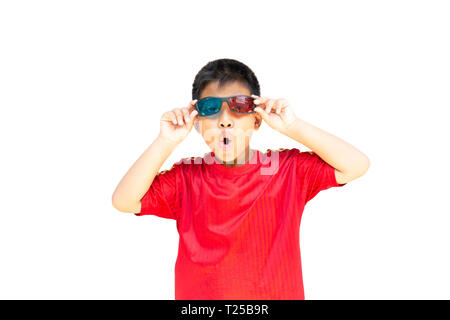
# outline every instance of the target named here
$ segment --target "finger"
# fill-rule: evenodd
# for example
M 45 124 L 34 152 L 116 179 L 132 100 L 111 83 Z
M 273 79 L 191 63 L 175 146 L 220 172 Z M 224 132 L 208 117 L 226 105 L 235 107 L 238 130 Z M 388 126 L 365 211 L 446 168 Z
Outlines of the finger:
M 276 111 L 274 111 L 278 114 L 280 114 L 282 107 L 283 107 L 282 102 L 279 98 L 276 103 L 276 108 L 275 106 Z
M 266 97 L 261 97 L 255 96 L 258 98 L 254 100 L 254 103 L 257 105 L 263 105 L 267 102 L 268 98 Z
M 276 114 L 280 114 L 281 110 L 281 106 L 277 106 L 276 109 L 275 113 L 276 111 Z
M 197 116 L 198 112 L 197 110 L 193 110 L 190 115 L 191 120 L 192 120 Z
M 195 100 L 191 100 L 191 101 L 188 106 L 188 108 L 189 112 L 190 112 L 195 109 L 195 105 L 198 100 L 196 98 Z
M 177 119 L 175 112 L 172 111 L 170 114 L 172 116 L 170 116 L 174 125 L 177 125 L 178 124 Z
M 188 108 L 183 108 L 182 111 L 183 116 L 184 120 L 185 123 L 189 123 L 190 121 L 189 112 Z
M 178 125 L 182 125 L 184 124 L 182 118 L 182 113 L 180 109 L 178 108 L 174 109 L 173 111 L 175 114 L 177 119 L 177 123 Z
M 289 101 L 285 99 L 279 99 L 279 110 L 277 110 L 277 113 L 281 113 L 285 108 L 289 107 Z
M 195 117 L 198 113 L 198 111 L 197 110 L 193 110 L 190 114 L 189 116 L 190 120 L 186 123 L 187 129 L 190 131 L 192 128 L 195 122 Z
M 272 99 L 270 99 L 266 104 L 266 112 L 268 113 L 272 112 L 271 111 L 275 101 Z
M 280 102 L 284 107 L 289 106 L 289 101 L 285 99 L 279 99 Z
M 161 119 L 163 121 L 167 121 L 171 122 L 175 125 L 177 124 L 176 117 L 173 111 L 169 111 L 164 113 Z

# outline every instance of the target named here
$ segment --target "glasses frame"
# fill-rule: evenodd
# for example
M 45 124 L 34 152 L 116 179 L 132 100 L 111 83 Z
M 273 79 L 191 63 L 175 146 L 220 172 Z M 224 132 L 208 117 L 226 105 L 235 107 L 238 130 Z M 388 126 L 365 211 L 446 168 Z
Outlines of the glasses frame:
M 251 98 L 253 101 L 257 99 L 256 98 L 246 95 L 232 95 L 234 96 L 223 97 L 219 97 L 211 96 L 203 98 L 197 101 L 195 105 L 199 117 L 209 117 L 217 114 L 221 112 L 222 106 L 217 112 L 209 115 L 200 115 L 200 112 L 197 106 L 198 103 L 203 100 L 212 98 L 221 100 L 221 107 L 224 101 L 226 101 L 226 103 L 230 111 L 234 113 L 241 114 L 250 114 L 255 113 L 254 109 L 256 106 L 253 102 L 253 110 L 250 112 L 237 112 L 233 110 L 232 109 L 229 103 L 228 99 L 235 97 L 239 97 L 241 96 Z

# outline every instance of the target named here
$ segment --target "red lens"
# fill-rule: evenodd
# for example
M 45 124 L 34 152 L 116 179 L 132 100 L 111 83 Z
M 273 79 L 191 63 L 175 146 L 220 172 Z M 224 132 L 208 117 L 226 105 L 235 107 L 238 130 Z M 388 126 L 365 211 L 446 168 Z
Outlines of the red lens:
M 252 112 L 254 107 L 254 102 L 253 104 L 254 99 L 252 97 L 244 96 L 235 96 L 237 97 L 232 97 L 228 99 L 228 102 L 232 111 L 242 113 L 248 113 Z

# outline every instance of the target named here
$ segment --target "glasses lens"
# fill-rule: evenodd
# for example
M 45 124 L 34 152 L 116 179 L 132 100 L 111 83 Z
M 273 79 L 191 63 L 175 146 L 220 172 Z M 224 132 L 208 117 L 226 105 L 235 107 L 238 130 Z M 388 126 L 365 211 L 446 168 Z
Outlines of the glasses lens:
M 221 105 L 221 100 L 213 97 L 209 97 L 211 98 L 206 98 L 199 100 L 196 104 L 196 106 L 200 116 L 206 116 L 214 114 L 220 111 Z
M 243 113 L 249 113 L 253 112 L 255 106 L 253 102 L 255 100 L 251 97 L 245 96 L 238 96 L 234 97 L 228 98 L 230 107 L 234 112 Z

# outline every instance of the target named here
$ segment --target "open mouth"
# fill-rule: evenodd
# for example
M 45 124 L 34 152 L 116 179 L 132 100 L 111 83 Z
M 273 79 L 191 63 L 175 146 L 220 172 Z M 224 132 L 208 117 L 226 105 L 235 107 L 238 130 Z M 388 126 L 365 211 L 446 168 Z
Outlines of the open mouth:
M 220 139 L 220 148 L 226 150 L 230 149 L 232 146 L 233 142 L 231 138 L 227 136 L 222 136 Z

